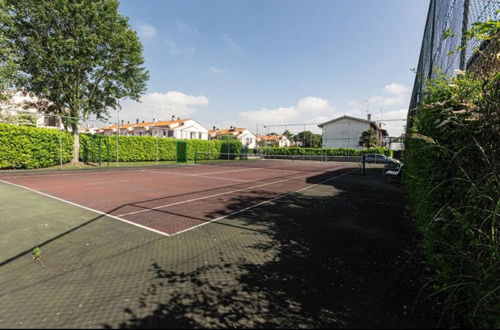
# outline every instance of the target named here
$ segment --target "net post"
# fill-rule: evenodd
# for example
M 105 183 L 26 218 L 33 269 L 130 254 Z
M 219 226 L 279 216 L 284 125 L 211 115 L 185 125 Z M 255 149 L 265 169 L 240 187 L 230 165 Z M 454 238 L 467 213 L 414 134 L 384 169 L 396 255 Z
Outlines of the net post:
M 362 157 L 362 175 L 365 176 L 365 173 L 366 169 L 365 171 L 366 165 L 365 158 L 365 154 L 363 154 Z

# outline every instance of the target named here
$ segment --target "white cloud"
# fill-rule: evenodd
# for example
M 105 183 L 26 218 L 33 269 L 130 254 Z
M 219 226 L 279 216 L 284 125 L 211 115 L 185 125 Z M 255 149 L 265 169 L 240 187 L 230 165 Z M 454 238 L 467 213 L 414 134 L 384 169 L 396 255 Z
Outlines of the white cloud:
M 383 90 L 387 95 L 375 95 L 369 98 L 362 101 L 358 100 L 354 100 L 347 103 L 349 106 L 357 108 L 363 108 L 366 110 L 369 106 L 370 112 L 377 111 L 381 108 L 399 106 L 409 103 L 409 89 L 406 85 L 397 83 L 391 83 L 384 86 Z
M 389 84 L 384 87 L 384 91 L 388 92 L 389 93 L 398 95 L 405 94 L 409 91 L 409 89 L 406 85 L 402 84 L 394 83 L 390 83 L 392 84 Z
M 167 120 L 171 119 L 172 115 L 183 118 L 190 116 L 196 112 L 197 107 L 206 105 L 210 102 L 206 97 L 201 95 L 197 96 L 189 95 L 176 91 L 170 91 L 165 93 L 161 93 L 155 92 L 144 95 L 141 99 L 141 103 L 129 100 L 122 102 L 122 108 L 120 111 L 120 120 L 133 122 L 137 119 L 146 121 L 150 121 L 154 118 L 158 120 Z M 113 120 L 117 120 L 117 111 L 112 111 Z
M 146 39 L 152 39 L 156 37 L 157 36 L 157 32 L 155 27 L 150 24 L 146 23 L 139 25 L 138 29 L 138 33 L 141 38 Z
M 237 126 L 247 127 L 253 130 L 259 123 L 261 128 L 264 125 L 282 125 L 271 128 L 281 134 L 285 129 L 298 131 L 302 130 L 304 126 L 287 126 L 285 125 L 298 124 L 320 123 L 337 117 L 341 115 L 328 100 L 316 97 L 307 97 L 299 100 L 294 106 L 274 108 L 264 108 L 257 110 L 239 112 Z M 305 129 L 317 132 L 320 130 L 316 125 L 307 125 Z
M 368 99 L 362 101 L 356 100 L 348 102 L 348 105 L 352 108 L 347 112 L 350 115 L 362 118 L 366 118 L 367 110 L 372 114 L 371 119 L 380 123 L 384 126 L 382 127 L 388 130 L 390 136 L 399 136 L 404 132 L 404 128 L 406 124 L 406 118 L 408 109 L 405 107 L 409 102 L 410 95 L 409 94 L 410 89 L 406 85 L 398 83 L 391 83 L 384 86 L 382 90 L 385 94 L 379 95 L 375 95 Z

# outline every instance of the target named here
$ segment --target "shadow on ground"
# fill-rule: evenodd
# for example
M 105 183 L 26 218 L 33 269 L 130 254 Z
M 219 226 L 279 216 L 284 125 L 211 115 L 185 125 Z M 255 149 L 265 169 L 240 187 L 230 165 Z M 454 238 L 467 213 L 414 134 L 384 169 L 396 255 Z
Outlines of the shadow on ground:
M 215 228 L 235 223 L 253 229 L 244 234 L 247 238 L 237 252 L 223 241 L 216 252 L 218 260 L 201 264 L 193 270 L 167 269 L 158 261 L 152 261 L 149 268 L 151 278 L 148 286 L 134 304 L 124 309 L 126 320 L 120 324 L 106 324 L 106 328 L 253 328 L 344 327 L 395 328 L 434 327 L 438 325 L 436 301 L 422 300 L 427 295 L 422 292 L 424 273 L 424 263 L 416 250 L 418 237 L 412 224 L 406 217 L 404 207 L 404 194 L 399 186 L 385 183 L 379 169 L 369 169 L 366 176 L 350 175 L 318 185 L 310 189 L 210 225 Z M 209 214 L 214 218 L 253 203 L 252 199 L 271 198 L 279 196 L 262 190 L 259 197 L 234 198 L 224 209 Z M 307 182 L 315 184 L 324 180 L 325 174 L 319 177 L 310 177 Z

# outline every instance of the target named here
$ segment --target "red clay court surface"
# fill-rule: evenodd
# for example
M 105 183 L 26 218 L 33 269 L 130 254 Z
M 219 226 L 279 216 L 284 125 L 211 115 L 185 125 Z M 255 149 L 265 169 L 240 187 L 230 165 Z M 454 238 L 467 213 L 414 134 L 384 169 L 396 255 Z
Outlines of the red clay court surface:
M 273 161 L 267 163 L 268 168 L 242 167 L 231 164 L 209 165 L 193 165 L 113 170 L 83 171 L 40 173 L 18 173 L 0 174 L 0 181 L 23 187 L 37 192 L 111 217 L 168 236 L 175 235 L 211 222 L 216 221 L 286 196 L 359 170 L 359 163 L 343 163 L 304 161 L 293 162 Z M 234 199 L 249 201 L 239 209 L 228 209 L 227 205 Z

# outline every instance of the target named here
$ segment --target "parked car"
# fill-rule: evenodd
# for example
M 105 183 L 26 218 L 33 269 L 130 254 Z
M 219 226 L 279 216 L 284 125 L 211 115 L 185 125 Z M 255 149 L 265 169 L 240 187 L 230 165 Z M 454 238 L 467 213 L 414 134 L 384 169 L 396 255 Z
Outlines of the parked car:
M 399 161 L 393 158 L 386 156 L 382 154 L 369 153 L 364 155 L 364 159 L 366 163 L 386 164 L 393 165 L 399 165 L 400 163 Z

